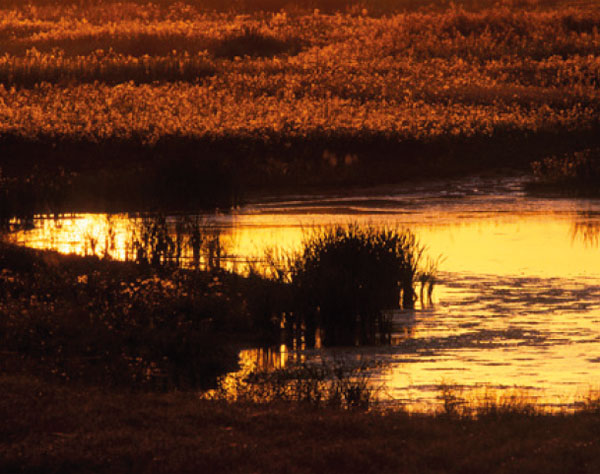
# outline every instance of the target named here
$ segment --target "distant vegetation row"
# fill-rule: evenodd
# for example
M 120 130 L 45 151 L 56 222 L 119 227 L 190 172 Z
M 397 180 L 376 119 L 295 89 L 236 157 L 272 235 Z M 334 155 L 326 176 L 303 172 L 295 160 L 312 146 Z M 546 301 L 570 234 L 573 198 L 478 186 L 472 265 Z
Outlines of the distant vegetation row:
M 365 8 L 370 14 L 379 15 L 405 11 L 443 9 L 453 6 L 474 10 L 479 10 L 498 5 L 526 9 L 539 9 L 561 7 L 572 5 L 594 4 L 594 0 L 349 0 L 190 0 L 153 0 L 149 2 L 145 0 L 100 0 L 62 0 L 60 7 L 54 0 L 29 0 L 25 2 L 18 0 L 0 0 L 0 8 L 20 7 L 25 4 L 45 9 L 53 14 L 64 11 L 61 7 L 72 8 L 96 6 L 101 2 L 103 8 L 108 5 L 114 5 L 114 10 L 123 12 L 122 4 L 149 6 L 156 10 L 167 10 L 191 7 L 206 11 L 246 13 L 287 11 L 304 12 L 319 9 L 326 13 L 343 12 L 361 13 Z
M 61 201 L 74 208 L 109 200 L 106 207 L 156 207 L 155 201 L 173 201 L 173 206 L 229 205 L 254 188 L 319 184 L 396 182 L 409 177 L 440 175 L 515 166 L 526 170 L 531 161 L 600 145 L 600 9 L 584 2 L 505 2 L 473 11 L 437 2 L 439 8 L 403 11 L 383 16 L 370 16 L 368 8 L 331 14 L 310 10 L 292 10 L 242 15 L 243 5 L 235 12 L 208 13 L 198 3 L 81 3 L 59 6 L 1 4 L 0 28 L 0 144 L 3 151 L 0 165 L 5 192 L 0 208 L 11 209 L 29 201 L 39 211 L 49 207 L 24 188 L 50 189 L 47 201 Z M 76 203 L 66 196 L 93 196 Z

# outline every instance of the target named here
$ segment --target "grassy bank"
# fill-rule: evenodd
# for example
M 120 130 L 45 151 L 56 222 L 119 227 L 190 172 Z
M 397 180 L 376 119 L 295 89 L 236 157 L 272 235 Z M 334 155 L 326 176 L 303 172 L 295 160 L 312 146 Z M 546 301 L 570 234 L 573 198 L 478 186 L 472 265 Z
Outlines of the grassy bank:
M 273 13 L 271 8 L 239 16 L 233 9 L 215 13 L 203 3 L 82 3 L 78 5 L 21 7 L 6 2 L 1 11 L 2 56 L 0 60 L 0 140 L 2 178 L 20 188 L 4 198 L 11 212 L 27 212 L 18 205 L 26 194 L 36 210 L 58 207 L 82 210 L 101 206 L 117 209 L 226 207 L 257 190 L 312 186 L 397 182 L 417 176 L 445 176 L 510 167 L 528 171 L 529 163 L 554 154 L 570 153 L 599 146 L 599 11 L 592 3 L 538 2 L 459 8 L 435 1 L 436 8 L 415 9 L 405 2 L 381 15 L 369 13 L 369 2 L 359 8 L 319 8 L 319 4 Z M 26 188 L 29 182 L 44 189 L 41 197 Z
M 591 409 L 565 415 L 546 415 L 508 410 L 475 418 L 426 415 L 409 415 L 402 412 L 374 413 L 309 408 L 295 405 L 263 405 L 229 404 L 201 401 L 191 393 L 133 394 L 94 388 L 83 390 L 49 384 L 33 378 L 0 376 L 4 394 L 0 401 L 0 471 L 19 473 L 48 472 L 74 473 L 89 472 L 145 472 L 283 472 L 298 473 L 321 472 L 492 473 L 596 473 L 600 467 L 598 444 L 598 411 Z
M 181 270 L 145 255 L 139 263 L 113 261 L 96 257 L 65 256 L 54 252 L 41 252 L 0 243 L 0 340 L 2 347 L 0 369 L 5 373 L 32 373 L 49 380 L 80 384 L 125 387 L 132 390 L 167 390 L 211 387 L 222 373 L 237 368 L 237 352 L 245 344 L 271 343 L 279 335 L 274 329 L 279 315 L 270 304 L 269 296 L 277 294 L 276 284 L 256 276 L 243 277 L 216 269 L 209 271 Z

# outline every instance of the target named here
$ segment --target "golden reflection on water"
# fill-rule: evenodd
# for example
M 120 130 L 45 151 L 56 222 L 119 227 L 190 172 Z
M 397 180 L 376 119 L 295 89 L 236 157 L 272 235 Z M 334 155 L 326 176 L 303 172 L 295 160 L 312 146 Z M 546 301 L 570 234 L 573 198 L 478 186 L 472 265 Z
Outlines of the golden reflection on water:
M 44 218 L 36 219 L 33 229 L 20 230 L 12 237 L 16 242 L 37 249 L 49 249 L 68 254 L 106 256 L 119 260 L 133 259 L 131 236 L 132 231 L 136 225 L 124 214 L 108 215 L 104 214 L 77 214 L 69 217 L 59 218 Z
M 427 254 L 432 257 L 442 256 L 439 267 L 441 271 L 509 275 L 564 276 L 571 275 L 597 275 L 600 267 L 600 253 L 590 247 L 589 242 L 573 238 L 573 223 L 567 219 L 550 216 L 536 216 L 526 215 L 495 219 L 462 221 L 458 215 L 455 222 L 439 224 L 431 223 L 424 224 L 414 223 L 409 227 L 427 248 Z M 311 223 L 307 218 L 301 225 L 284 226 L 276 224 L 276 216 L 271 223 L 262 219 L 260 228 L 249 224 L 245 215 L 239 222 L 239 226 L 232 231 L 234 252 L 256 258 L 261 256 L 265 248 L 281 246 L 291 249 L 298 248 Z M 367 222 L 374 224 L 394 224 L 389 218 L 377 220 L 370 216 Z M 342 224 L 349 219 L 337 219 Z M 399 225 L 405 224 L 399 219 Z
M 564 216 L 524 214 L 482 219 L 463 219 L 459 214 L 452 220 L 446 215 L 441 225 L 430 220 L 425 223 L 413 222 L 407 223 L 402 216 L 329 216 L 326 221 L 305 215 L 291 216 L 261 216 L 247 215 L 231 216 L 220 230 L 223 245 L 227 250 L 226 256 L 254 260 L 263 259 L 265 250 L 275 248 L 286 250 L 298 249 L 312 226 L 326 222 L 333 223 L 361 222 L 376 225 L 398 225 L 409 228 L 417 234 L 420 242 L 426 246 L 428 256 L 441 258 L 439 266 L 440 271 L 483 274 L 543 276 L 570 276 L 597 275 L 600 267 L 600 252 L 596 251 L 598 241 L 595 224 L 586 225 L 584 221 L 568 219 Z M 81 214 L 61 219 L 39 219 L 32 230 L 21 230 L 13 238 L 19 243 L 30 247 L 84 255 L 96 254 L 121 260 L 133 258 L 132 234 L 140 220 L 124 215 Z
M 597 214 L 548 212 L 540 213 L 436 214 L 415 212 L 377 215 L 244 213 L 215 217 L 213 224 L 220 229 L 227 268 L 241 268 L 245 259 L 260 260 L 268 248 L 297 249 L 313 225 L 354 222 L 407 227 L 415 232 L 431 257 L 440 256 L 440 280 L 434 291 L 433 305 L 420 305 L 412 313 L 398 313 L 391 345 L 403 350 L 373 348 L 372 354 L 387 362 L 389 370 L 374 372 L 374 380 L 385 384 L 392 398 L 410 401 L 413 408 L 436 402 L 440 382 L 457 383 L 470 389 L 483 386 L 501 390 L 519 388 L 530 392 L 531 396 L 544 403 L 558 403 L 586 390 L 597 373 L 600 349 L 600 311 L 597 292 L 586 290 L 586 285 L 600 285 L 600 257 Z M 17 243 L 67 253 L 107 255 L 117 259 L 133 259 L 132 233 L 140 221 L 125 215 L 105 215 L 83 214 L 60 219 L 36 220 L 34 228 L 13 235 Z M 269 351 L 260 349 L 244 351 L 240 354 L 242 370 L 237 376 L 253 367 L 268 369 L 280 368 L 307 355 L 299 348 L 282 347 Z M 411 348 L 410 344 L 423 342 L 422 347 Z M 176 221 L 169 220 L 172 229 Z

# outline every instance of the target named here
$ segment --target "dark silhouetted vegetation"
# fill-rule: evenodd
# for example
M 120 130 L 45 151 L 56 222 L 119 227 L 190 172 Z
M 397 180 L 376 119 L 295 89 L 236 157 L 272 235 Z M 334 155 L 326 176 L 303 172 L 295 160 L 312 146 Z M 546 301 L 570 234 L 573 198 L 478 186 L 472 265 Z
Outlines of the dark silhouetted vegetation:
M 317 408 L 328 407 L 362 410 L 366 410 L 378 403 L 378 398 L 383 387 L 377 386 L 370 380 L 369 371 L 377 367 L 377 363 L 361 361 L 358 365 L 350 361 L 334 360 L 330 361 L 322 360 L 318 362 L 291 362 L 287 366 L 276 369 L 252 368 L 248 371 L 228 375 L 221 378 L 217 389 L 207 393 L 206 398 L 211 400 L 260 404 L 286 403 L 303 404 Z
M 173 211 L 230 208 L 254 193 L 343 185 L 397 183 L 413 178 L 528 169 L 532 161 L 538 189 L 558 188 L 579 194 L 598 194 L 600 130 L 600 10 L 597 2 L 557 0 L 194 0 L 186 1 L 0 0 L 0 227 L 10 229 L 16 216 L 27 226 L 34 215 L 82 211 Z M 420 281 L 422 299 L 433 289 L 435 267 L 422 263 L 423 250 L 410 232 L 349 226 L 321 231 L 308 239 L 303 249 L 265 277 L 258 269 L 244 276 L 224 271 L 222 241 L 197 222 L 168 222 L 162 218 L 144 220 L 131 238 L 131 262 L 116 262 L 105 256 L 74 257 L 0 244 L 0 472 L 229 472 L 600 473 L 598 396 L 593 395 L 574 413 L 547 413 L 525 400 L 487 398 L 473 407 L 450 387 L 441 387 L 439 414 L 413 415 L 403 411 L 368 411 L 376 394 L 363 372 L 344 366 L 299 363 L 280 370 L 246 373 L 232 402 L 221 384 L 213 400 L 200 400 L 196 390 L 217 386 L 218 378 L 236 367 L 238 350 L 246 344 L 274 343 L 282 330 L 313 345 L 320 328 L 325 345 L 384 342 L 389 331 L 388 308 L 412 309 Z M 90 235 L 89 252 L 95 254 L 99 244 Z M 592 228 L 575 231 L 595 238 Z
M 285 403 L 260 404 L 230 403 L 199 400 L 196 394 L 177 392 L 166 394 L 126 393 L 94 387 L 83 391 L 71 386 L 57 386 L 34 378 L 1 375 L 0 382 L 4 391 L 0 401 L 0 471 L 14 473 L 22 472 L 105 473 L 125 472 L 146 474 L 211 472 L 215 473 L 274 472 L 307 473 L 337 472 L 344 473 L 378 473 L 387 472 L 464 474 L 469 473 L 511 474 L 516 472 L 526 474 L 597 473 L 600 468 L 600 453 L 597 444 L 600 415 L 593 402 L 572 413 L 550 414 L 523 410 L 521 404 L 499 404 L 481 416 L 412 415 L 403 411 L 352 411 Z
M 128 262 L 110 261 L 112 245 L 110 229 L 103 247 L 90 235 L 86 246 L 89 257 L 67 256 L 17 247 L 7 244 L 0 244 L 1 292 L 0 342 L 6 351 L 1 359 L 4 370 L 17 373 L 22 368 L 53 378 L 145 389 L 193 388 L 211 385 L 216 377 L 236 366 L 238 348 L 245 341 L 271 343 L 279 339 L 284 322 L 289 336 L 305 337 L 309 345 L 314 344 L 317 329 L 322 332 L 324 345 L 386 342 L 391 330 L 385 311 L 400 307 L 412 308 L 416 296 L 415 285 L 423 250 L 408 231 L 351 226 L 320 230 L 307 239 L 301 252 L 291 259 L 286 269 L 266 277 L 254 271 L 244 276 L 225 271 L 226 256 L 217 230 L 198 222 L 183 218 L 168 223 L 164 217 L 143 218 L 132 233 Z
M 274 334 L 266 332 L 245 308 L 256 306 L 252 303 L 254 292 L 267 283 L 256 277 L 246 278 L 220 271 L 185 271 L 168 266 L 169 260 L 161 260 L 158 266 L 113 261 L 91 257 L 63 256 L 53 252 L 42 252 L 1 244 L 0 249 L 0 300 L 0 339 L 3 349 L 0 365 L 3 371 L 13 373 L 23 371 L 35 373 L 52 379 L 153 390 L 204 387 L 214 384 L 216 377 L 236 367 L 238 350 L 243 341 L 270 341 Z
M 299 52 L 301 46 L 299 41 L 290 39 L 281 39 L 274 36 L 262 33 L 259 30 L 245 27 L 242 31 L 223 38 L 217 41 L 211 49 L 214 56 L 218 58 L 224 58 L 233 59 L 237 57 L 242 58 L 246 56 L 261 57 L 273 57 L 284 53 L 295 54 Z
M 322 229 L 308 235 L 299 253 L 286 262 L 289 266 L 289 280 L 294 292 L 294 310 L 288 317 L 290 325 L 305 326 L 309 335 L 319 326 L 324 330 L 323 345 L 352 345 L 356 343 L 373 343 L 389 336 L 390 330 L 388 318 L 384 310 L 400 308 L 409 309 L 414 307 L 416 279 L 424 250 L 409 231 L 349 225 Z
M 559 156 L 552 156 L 532 163 L 535 180 L 528 187 L 534 191 L 542 190 L 582 196 L 600 196 L 600 148 L 588 149 Z

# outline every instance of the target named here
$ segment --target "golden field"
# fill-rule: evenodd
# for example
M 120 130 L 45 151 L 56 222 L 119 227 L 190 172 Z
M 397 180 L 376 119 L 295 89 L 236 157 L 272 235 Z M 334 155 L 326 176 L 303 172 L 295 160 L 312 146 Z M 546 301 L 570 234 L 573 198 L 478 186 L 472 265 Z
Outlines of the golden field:
M 456 8 L 440 11 L 410 12 L 370 18 L 367 9 L 357 14 L 285 13 L 205 13 L 191 5 L 177 4 L 166 7 L 128 3 L 77 7 L 49 8 L 26 7 L 1 10 L 0 33 L 3 55 L 0 59 L 0 133 L 32 138 L 44 135 L 100 141 L 116 137 L 153 143 L 165 136 L 204 137 L 249 136 L 263 141 L 275 136 L 305 137 L 316 131 L 332 135 L 383 134 L 422 141 L 441 136 L 488 136 L 507 131 L 526 133 L 588 129 L 598 126 L 600 95 L 600 10 L 583 7 L 529 10 L 495 7 L 474 13 Z
M 595 2 L 558 0 L 462 1 L 455 5 L 443 1 L 373 0 L 347 5 L 334 0 L 288 4 L 279 0 L 255 2 L 223 2 L 218 10 L 209 2 L 68 2 L 58 6 L 42 0 L 26 5 L 0 0 L 0 179 L 8 190 L 0 214 L 12 216 L 57 210 L 136 210 L 166 206 L 174 209 L 234 205 L 250 192 L 298 187 L 390 183 L 407 179 L 509 169 L 529 170 L 530 163 L 555 155 L 597 148 L 600 144 L 600 8 Z

